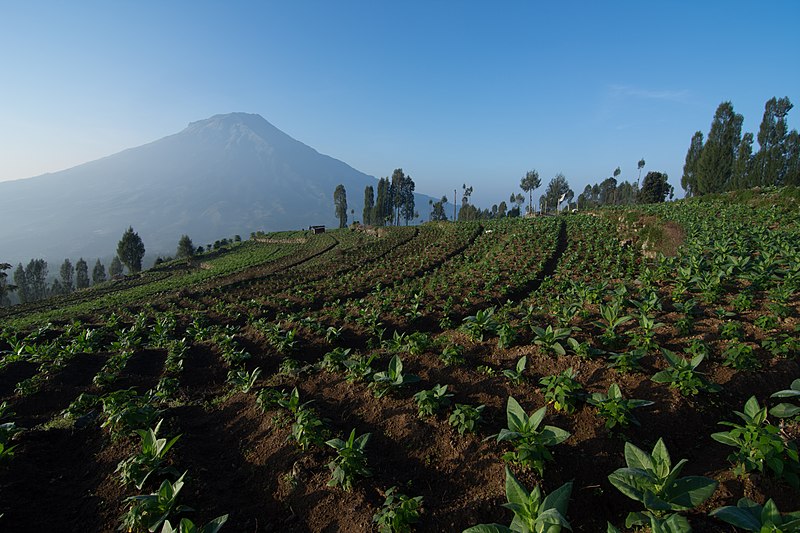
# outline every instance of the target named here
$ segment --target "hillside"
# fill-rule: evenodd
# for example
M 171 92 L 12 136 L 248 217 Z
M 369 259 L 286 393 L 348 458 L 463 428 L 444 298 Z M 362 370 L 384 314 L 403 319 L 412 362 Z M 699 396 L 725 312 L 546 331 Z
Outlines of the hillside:
M 769 397 L 799 377 L 800 317 L 800 215 L 796 189 L 548 217 L 383 228 L 377 233 L 337 229 L 317 236 L 303 231 L 273 233 L 188 262 L 175 262 L 47 302 L 0 310 L 5 327 L 0 338 L 0 400 L 9 403 L 2 420 L 23 429 L 13 440 L 14 454 L 0 462 L 0 524 L 13 531 L 67 528 L 112 532 L 132 505 L 128 496 L 150 493 L 178 475 L 156 469 L 139 488 L 120 479 L 117 463 L 136 456 L 140 439 L 131 431 L 159 426 L 162 438 L 181 435 L 165 460 L 179 474 L 187 472 L 179 502 L 196 510 L 182 514 L 200 525 L 227 513 L 223 531 L 370 531 L 391 487 L 410 497 L 423 497 L 417 532 L 460 531 L 480 523 L 510 524 L 513 513 L 503 507 L 506 465 L 525 487 L 551 493 L 570 480 L 573 484 L 566 515 L 575 532 L 604 532 L 608 521 L 623 529 L 627 514 L 644 508 L 618 491 L 607 476 L 624 466 L 626 441 L 649 452 L 661 437 L 674 461 L 689 460 L 681 476 L 707 476 L 708 493 L 682 514 L 698 532 L 730 532 L 734 529 L 707 513 L 746 496 L 762 503 L 772 497 L 782 513 L 798 510 L 797 421 L 768 418 L 775 454 L 764 470 L 735 475 L 728 457 L 735 449 L 711 438 L 752 397 L 771 409 L 779 402 Z M 517 435 L 498 443 L 495 436 L 516 419 L 505 412 L 518 403 L 528 416 L 546 405 L 544 420 L 560 436 L 543 448 Z M 353 489 L 330 485 L 336 453 L 326 440 L 347 437 L 371 434 L 364 449 L 367 471 L 340 471 Z M 615 384 L 624 398 L 653 402 L 620 410 L 603 402 Z M 697 370 L 670 371 L 693 358 Z
M 340 182 L 348 192 L 348 204 L 360 217 L 365 186 L 372 185 L 377 190 L 377 180 L 288 136 L 257 114 L 232 113 L 194 122 L 177 134 L 63 171 L 23 180 L 0 182 L 0 248 L 3 254 L 2 261 L 14 264 L 39 256 L 50 260 L 52 272 L 66 256 L 74 262 L 81 256 L 87 260 L 114 255 L 119 238 L 128 226 L 133 226 L 145 244 L 150 262 L 158 255 L 174 254 L 179 236 L 188 233 L 198 245 L 237 235 L 245 236 L 254 231 L 273 231 L 304 228 L 317 224 L 336 225 L 332 193 Z M 416 204 L 424 220 L 429 212 L 428 196 L 416 195 Z

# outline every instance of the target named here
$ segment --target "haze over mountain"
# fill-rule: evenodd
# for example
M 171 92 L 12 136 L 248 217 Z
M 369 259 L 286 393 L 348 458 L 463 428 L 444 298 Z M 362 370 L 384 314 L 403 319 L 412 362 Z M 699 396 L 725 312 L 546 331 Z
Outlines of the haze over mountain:
M 198 246 L 237 234 L 246 239 L 252 231 L 298 229 L 317 224 L 339 225 L 334 215 L 333 192 L 337 184 L 345 184 L 349 209 L 355 209 L 355 219 L 361 220 L 364 187 L 371 184 L 377 191 L 377 180 L 286 135 L 257 114 L 230 113 L 191 123 L 183 131 L 160 140 L 62 171 L 16 181 L 0 182 L 0 262 L 26 262 L 35 256 L 49 260 L 51 275 L 63 259 L 110 257 L 116 252 L 116 245 L 124 230 L 132 225 L 144 242 L 150 262 L 159 254 L 173 254 L 180 236 L 187 233 Z M 416 195 L 417 209 L 426 220 L 429 212 L 428 196 Z

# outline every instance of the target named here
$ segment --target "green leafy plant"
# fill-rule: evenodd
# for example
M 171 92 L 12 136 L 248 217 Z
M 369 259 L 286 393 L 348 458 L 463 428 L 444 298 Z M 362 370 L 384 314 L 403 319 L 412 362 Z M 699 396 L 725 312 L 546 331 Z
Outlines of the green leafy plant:
M 593 347 L 587 341 L 581 342 L 574 338 L 571 337 L 566 340 L 568 345 L 573 351 L 577 355 L 584 358 L 592 358 L 600 356 L 605 353 L 603 350 Z
M 800 532 L 800 511 L 782 515 L 771 498 L 762 506 L 747 498 L 741 498 L 735 506 L 726 506 L 713 510 L 709 515 L 746 531 L 758 533 L 795 533 Z
M 484 524 L 473 526 L 467 529 L 462 533 L 559 533 L 564 528 L 572 530 L 571 526 L 566 519 L 567 510 L 572 490 L 572 482 L 567 483 L 545 496 L 537 485 L 530 493 L 512 473 L 506 465 L 505 472 L 505 488 L 507 503 L 502 506 L 514 512 L 514 517 L 509 527 L 498 524 Z
M 772 408 L 769 412 L 770 415 L 780 418 L 790 418 L 800 414 L 800 406 L 787 403 L 780 403 Z M 789 389 L 779 391 L 771 395 L 771 398 L 800 398 L 800 377 L 792 382 Z
M 257 367 L 251 373 L 243 369 L 239 370 L 232 370 L 228 372 L 227 380 L 235 389 L 247 394 L 252 388 L 253 388 L 261 373 L 261 369 Z
M 483 341 L 486 336 L 496 333 L 498 328 L 498 324 L 494 317 L 495 307 L 491 307 L 486 309 L 477 311 L 475 315 L 465 317 L 463 320 L 462 329 L 470 335 L 474 340 Z
M 728 431 L 715 433 L 710 436 L 719 442 L 737 449 L 728 458 L 734 465 L 734 473 L 741 476 L 755 470 L 763 473 L 768 468 L 776 477 L 785 479 L 789 484 L 796 488 L 800 485 L 800 465 L 797 448 L 795 442 L 786 442 L 781 438 L 779 428 L 770 424 L 767 420 L 767 407 L 761 408 L 753 395 L 745 404 L 743 412 L 733 411 L 743 421 L 744 425 L 723 421 L 719 423 L 734 428 Z
M 727 321 L 720 326 L 719 331 L 720 337 L 723 339 L 743 341 L 744 337 L 744 329 L 742 324 L 737 321 Z
M 577 403 L 584 398 L 583 388 L 581 384 L 576 380 L 577 374 L 571 367 L 559 374 L 548 376 L 541 378 L 540 382 L 544 389 L 544 395 L 547 402 L 552 404 L 556 410 L 568 413 L 574 413 L 577 408 Z
M 527 357 L 523 355 L 518 361 L 514 369 L 503 369 L 503 375 L 513 383 L 513 384 L 518 385 L 524 381 L 524 373 L 527 363 Z
M 609 303 L 600 305 L 599 310 L 601 319 L 593 323 L 604 331 L 601 337 L 604 343 L 612 348 L 619 343 L 619 338 L 617 332 L 618 328 L 633 319 L 632 316 L 624 314 L 622 307 L 622 299 L 614 299 Z
M 673 468 L 671 460 L 663 439 L 659 439 L 650 454 L 630 443 L 625 443 L 625 458 L 627 467 L 618 469 L 608 476 L 609 481 L 626 496 L 643 504 L 645 510 L 641 512 L 630 512 L 626 519 L 626 527 L 641 526 L 649 526 L 654 533 L 674 533 L 691 531 L 688 521 L 677 512 L 694 509 L 709 498 L 717 488 L 717 481 L 703 476 L 678 477 L 688 460 L 682 459 Z
M 450 425 L 456 428 L 459 434 L 470 433 L 474 432 L 477 424 L 482 421 L 481 414 L 485 407 L 483 404 L 476 407 L 464 404 L 456 404 L 455 407 L 448 420 Z
M 767 337 L 762 340 L 762 347 L 774 356 L 787 358 L 792 356 L 800 350 L 800 340 L 795 336 L 783 333 Z
M 648 351 L 638 348 L 624 352 L 609 352 L 607 367 L 616 369 L 620 373 L 632 373 L 642 370 L 641 361 L 647 354 Z
M 314 410 L 303 405 L 299 407 L 295 412 L 295 420 L 291 427 L 290 437 L 299 445 L 302 450 L 306 450 L 314 445 L 321 445 L 327 435 L 324 422 L 322 421 Z
M 185 518 L 180 521 L 177 527 L 173 527 L 168 520 L 164 524 L 161 530 L 161 533 L 217 533 L 227 521 L 228 515 L 226 514 L 215 519 L 201 527 L 196 526 L 191 520 Z
M 346 369 L 347 380 L 351 382 L 369 380 L 374 373 L 374 369 L 372 368 L 372 364 L 377 357 L 377 354 L 373 354 L 368 357 L 360 356 L 349 359 L 344 362 Z
M 419 376 L 412 374 L 403 374 L 403 364 L 399 356 L 395 355 L 390 361 L 387 371 L 378 372 L 373 375 L 373 381 L 372 385 L 376 397 L 382 397 L 391 391 L 406 385 L 418 382 L 420 380 Z
M 359 477 L 371 477 L 371 472 L 367 467 L 367 461 L 365 449 L 371 435 L 369 432 L 357 437 L 354 428 L 346 442 L 338 438 L 329 440 L 325 443 L 336 450 L 337 456 L 327 465 L 332 472 L 332 477 L 327 486 L 340 486 L 346 491 L 351 490 L 354 481 Z
M 418 522 L 423 500 L 421 496 L 413 497 L 409 497 L 397 491 L 397 487 L 392 487 L 385 492 L 385 500 L 381 508 L 374 514 L 373 521 L 377 526 L 379 533 L 410 533 L 412 525 Z
M 464 347 L 458 344 L 447 344 L 443 349 L 440 358 L 446 366 L 463 364 L 466 361 L 463 355 Z
M 540 428 L 542 422 L 546 414 L 546 407 L 542 407 L 529 416 L 515 399 L 510 395 L 507 402 L 507 428 L 503 428 L 496 436 L 496 442 L 509 442 L 514 446 L 514 450 L 503 455 L 504 460 L 519 464 L 526 468 L 533 468 L 542 476 L 545 462 L 554 459 L 548 448 L 561 443 L 569 437 L 570 433 L 558 427 L 546 425 Z
M 148 402 L 148 398 L 140 396 L 132 388 L 113 392 L 101 397 L 104 420 L 100 427 L 109 429 L 113 438 L 117 438 L 132 433 L 138 429 L 150 427 L 161 412 Z
M 345 362 L 350 357 L 351 349 L 347 348 L 338 347 L 333 350 L 326 353 L 321 362 L 321 367 L 330 372 L 337 372 L 345 369 Z
M 734 341 L 723 353 L 724 358 L 723 365 L 739 370 L 754 370 L 760 368 L 761 364 L 753 350 L 749 345 L 739 342 Z
M 531 326 L 534 336 L 533 343 L 542 347 L 546 352 L 550 352 L 562 356 L 566 354 L 562 341 L 567 342 L 572 332 L 572 328 L 554 328 L 548 324 L 547 328 L 542 328 L 535 326 Z
M 178 471 L 171 467 L 160 467 L 169 451 L 182 435 L 177 435 L 171 439 L 159 438 L 158 433 L 162 423 L 163 419 L 156 424 L 155 428 L 144 430 L 135 430 L 140 438 L 140 444 L 141 450 L 136 454 L 120 462 L 115 471 L 119 472 L 121 481 L 124 485 L 132 484 L 140 491 L 151 474 L 168 474 L 178 476 Z
M 677 388 L 683 396 L 696 395 L 702 391 L 709 392 L 718 392 L 721 387 L 706 380 L 701 373 L 696 370 L 705 357 L 705 355 L 701 354 L 694 356 L 691 360 L 687 360 L 680 356 L 666 349 L 662 348 L 662 352 L 670 367 L 658 372 L 652 377 L 652 381 L 659 383 L 668 383 L 672 387 Z
M 447 385 L 440 385 L 438 384 L 431 389 L 418 392 L 413 397 L 417 404 L 419 416 L 421 417 L 432 416 L 438 411 L 450 404 L 450 399 L 453 395 L 447 393 Z
M 636 408 L 652 405 L 653 401 L 634 399 L 625 399 L 619 387 L 616 383 L 612 383 L 609 387 L 607 395 L 599 392 L 590 394 L 586 402 L 594 406 L 598 409 L 598 414 L 606 420 L 605 427 L 610 430 L 617 426 L 626 427 L 631 424 L 638 425 L 640 424 L 631 411 Z
M 123 501 L 131 503 L 129 509 L 122 517 L 121 529 L 128 531 L 139 531 L 143 530 L 155 532 L 172 513 L 180 513 L 194 510 L 189 507 L 177 504 L 177 498 L 184 485 L 184 479 L 186 472 L 173 483 L 165 479 L 156 493 L 128 497 Z
M 516 344 L 518 337 L 518 332 L 510 323 L 502 323 L 497 330 L 498 338 L 498 349 L 508 349 Z

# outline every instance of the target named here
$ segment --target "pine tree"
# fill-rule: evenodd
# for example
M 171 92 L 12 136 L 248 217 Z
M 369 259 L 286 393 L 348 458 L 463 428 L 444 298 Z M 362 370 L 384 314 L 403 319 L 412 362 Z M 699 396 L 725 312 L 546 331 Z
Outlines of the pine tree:
M 692 196 L 698 194 L 697 180 L 698 168 L 698 163 L 704 146 L 703 135 L 701 131 L 697 131 L 693 136 L 685 160 L 681 182 L 681 186 L 686 192 L 686 196 Z
M 145 248 L 141 239 L 131 226 L 124 233 L 118 244 L 117 251 L 117 256 L 122 263 L 126 266 L 131 274 L 139 273 L 142 267 L 142 260 L 145 254 Z
M 335 214 L 339 221 L 339 228 L 345 228 L 347 225 L 347 220 L 348 216 L 347 211 L 347 203 L 345 187 L 340 183 L 336 188 L 333 195 L 335 207 Z
M 190 258 L 194 256 L 195 250 L 193 243 L 188 235 L 182 235 L 178 243 L 176 254 L 176 258 Z
M 98 258 L 93 269 L 92 276 L 92 283 L 95 285 L 99 283 L 105 282 L 107 279 L 105 268 Z
M 85 260 L 81 257 L 78 261 L 75 266 L 75 278 L 76 288 L 81 289 L 88 288 L 90 284 L 90 280 L 88 272 L 88 265 Z
M 717 109 L 707 139 L 700 156 L 697 168 L 697 193 L 703 194 L 724 192 L 729 189 L 732 181 L 737 154 L 737 150 L 741 142 L 741 130 L 743 119 L 742 115 L 735 113 L 731 102 L 722 102 Z
M 114 256 L 110 265 L 109 270 L 109 275 L 113 278 L 123 275 L 123 266 L 118 256 Z
M 50 288 L 48 296 L 58 296 L 63 294 L 67 294 L 67 291 L 58 278 L 54 279 Z
M 374 196 L 374 191 L 373 186 L 369 185 L 365 187 L 364 198 L 364 205 L 362 215 L 363 224 L 368 225 L 372 225 L 373 223 L 372 219 L 374 212 L 375 201 Z
M 73 292 L 74 286 L 75 269 L 68 258 L 66 258 L 60 267 L 60 287 L 61 293 L 66 294 Z
M 521 179 L 520 188 L 525 192 L 529 192 L 529 198 L 528 213 L 533 213 L 534 212 L 532 200 L 532 192 L 541 186 L 541 180 L 537 171 L 535 170 L 528 171 L 525 176 Z

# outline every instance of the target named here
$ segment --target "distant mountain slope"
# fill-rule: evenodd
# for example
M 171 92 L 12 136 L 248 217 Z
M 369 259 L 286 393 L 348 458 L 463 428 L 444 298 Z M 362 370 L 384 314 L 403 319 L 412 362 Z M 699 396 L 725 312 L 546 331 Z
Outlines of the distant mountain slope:
M 127 227 L 132 225 L 144 241 L 150 260 L 157 254 L 173 253 L 181 233 L 190 235 L 197 246 L 239 233 L 245 239 L 251 231 L 297 229 L 314 224 L 336 225 L 332 195 L 337 183 L 345 184 L 349 206 L 360 220 L 365 185 L 377 186 L 377 180 L 288 136 L 256 114 L 232 113 L 194 122 L 180 133 L 63 171 L 22 180 L 0 183 L 0 260 L 15 263 L 39 256 L 51 260 L 51 274 L 64 258 L 93 258 L 114 255 L 119 238 Z M 418 196 L 416 202 L 421 216 L 428 218 L 428 197 Z

